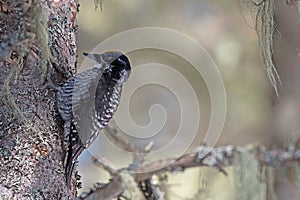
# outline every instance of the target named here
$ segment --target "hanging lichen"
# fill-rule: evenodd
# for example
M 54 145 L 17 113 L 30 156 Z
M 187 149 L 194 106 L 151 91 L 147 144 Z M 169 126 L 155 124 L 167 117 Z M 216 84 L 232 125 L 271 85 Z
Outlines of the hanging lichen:
M 102 7 L 104 0 L 94 0 L 95 8 L 96 10 L 99 6 L 102 11 Z
M 26 58 L 30 52 L 33 53 L 31 45 L 27 45 L 30 43 L 34 44 L 32 41 L 36 38 L 41 50 L 38 56 L 38 62 L 36 66 L 40 72 L 40 78 L 43 82 L 45 75 L 47 71 L 47 62 L 51 54 L 49 49 L 48 40 L 47 18 L 47 14 L 46 10 L 40 2 L 30 1 L 32 2 L 23 2 L 22 7 L 18 14 L 25 17 L 18 19 L 19 31 L 17 37 L 11 41 L 11 48 L 6 51 L 10 52 L 6 55 L 5 54 L 5 59 L 8 59 L 11 67 L 10 71 L 4 79 L 4 83 L 1 89 L 0 94 L 2 101 L 9 109 L 11 114 L 17 118 L 21 123 L 26 124 L 29 122 L 17 102 L 18 98 L 15 98 L 15 94 L 11 91 L 11 86 L 17 84 L 19 77 L 20 73 L 23 69 Z
M 279 97 L 278 85 L 281 86 L 281 81 L 275 66 L 273 62 L 273 33 L 275 29 L 274 14 L 274 0 L 240 0 L 241 6 L 247 7 L 250 11 L 255 21 L 255 27 L 258 37 L 258 41 L 260 48 L 261 54 L 264 64 L 266 68 L 267 75 L 276 93 L 277 97 Z
M 47 16 L 48 16 L 47 10 L 43 7 L 43 5 L 39 3 L 35 3 L 33 6 L 28 9 L 27 13 L 34 23 L 33 28 L 29 27 L 29 29 L 31 28 L 32 30 L 28 30 L 35 34 L 38 41 L 41 47 L 40 59 L 38 65 L 39 68 L 41 73 L 41 80 L 43 83 L 47 70 L 47 62 L 51 56 L 51 54 L 49 46 L 49 39 L 48 26 L 47 24 L 48 20 Z
M 27 45 L 23 45 L 19 48 L 22 50 L 19 50 L 20 54 L 20 55 L 16 63 L 16 66 L 12 68 L 10 72 L 5 80 L 4 85 L 1 91 L 0 96 L 2 98 L 2 102 L 11 109 L 9 113 L 4 113 L 4 115 L 12 114 L 13 116 L 17 116 L 18 119 L 24 124 L 25 124 L 29 122 L 27 118 L 26 118 L 21 110 L 17 104 L 15 99 L 13 95 L 10 90 L 10 85 L 12 81 L 12 79 L 17 77 L 19 72 L 23 67 L 23 58 L 26 52 L 26 50 L 25 49 Z

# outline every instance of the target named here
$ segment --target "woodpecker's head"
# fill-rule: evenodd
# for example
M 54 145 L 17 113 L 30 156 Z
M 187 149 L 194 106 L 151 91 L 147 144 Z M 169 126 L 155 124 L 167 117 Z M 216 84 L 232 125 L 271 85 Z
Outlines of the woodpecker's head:
M 129 77 L 131 70 L 131 66 L 128 58 L 123 53 L 116 51 L 110 51 L 100 54 L 96 54 L 84 53 L 82 54 L 86 56 L 89 58 L 101 67 L 105 68 L 104 69 L 103 75 L 104 77 L 117 82 L 122 83 L 126 82 Z

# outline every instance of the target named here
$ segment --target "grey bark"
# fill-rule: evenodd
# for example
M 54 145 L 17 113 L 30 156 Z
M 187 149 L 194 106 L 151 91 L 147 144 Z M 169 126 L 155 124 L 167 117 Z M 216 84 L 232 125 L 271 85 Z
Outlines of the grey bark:
M 58 114 L 56 104 L 56 90 L 48 86 L 47 76 L 53 83 L 59 85 L 76 72 L 76 34 L 77 24 L 76 17 L 78 6 L 77 0 L 45 1 L 39 1 L 35 0 L 27 1 L 18 0 L 14 1 L 5 0 L 0 2 L 0 90 L 0 163 L 1 167 L 0 174 L 0 199 L 67 199 L 75 196 L 75 180 L 69 193 L 66 187 L 63 160 L 64 151 L 61 144 L 62 128 L 62 122 Z

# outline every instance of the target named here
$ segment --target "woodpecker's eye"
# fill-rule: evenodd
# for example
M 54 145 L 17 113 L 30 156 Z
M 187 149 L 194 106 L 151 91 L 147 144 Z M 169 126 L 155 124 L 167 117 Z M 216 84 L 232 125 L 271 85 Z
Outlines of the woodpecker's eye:
M 112 53 L 108 52 L 103 54 L 102 55 L 102 60 L 105 62 L 111 64 L 109 63 L 113 62 L 114 57 Z

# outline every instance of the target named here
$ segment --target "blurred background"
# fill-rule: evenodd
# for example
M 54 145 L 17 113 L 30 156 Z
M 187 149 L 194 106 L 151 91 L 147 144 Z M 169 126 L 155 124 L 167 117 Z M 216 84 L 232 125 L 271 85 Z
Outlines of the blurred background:
M 277 29 L 274 35 L 274 61 L 283 84 L 280 90 L 280 101 L 276 96 L 266 76 L 265 69 L 261 60 L 253 18 L 253 14 L 235 0 L 226 1 L 220 0 L 191 0 L 187 1 L 181 0 L 128 0 L 124 1 L 110 0 L 104 1 L 102 8 L 95 9 L 95 5 L 93 0 L 80 1 L 78 44 L 78 63 L 79 71 L 86 69 L 81 66 L 83 59 L 82 52 L 91 50 L 102 41 L 113 35 L 133 28 L 148 27 L 158 27 L 174 29 L 191 37 L 203 46 L 215 62 L 222 76 L 225 85 L 227 100 L 227 110 L 225 124 L 217 145 L 244 145 L 250 143 L 260 143 L 269 147 L 285 145 L 288 135 L 295 135 L 299 133 L 300 103 L 299 55 L 299 28 L 297 10 L 293 7 L 286 5 L 284 1 L 276 1 L 275 19 Z M 205 191 L 200 199 L 215 199 L 220 200 L 235 199 L 235 190 L 231 174 L 232 168 L 227 168 L 230 176 L 226 177 L 215 169 L 189 169 L 183 173 L 173 174 L 168 181 L 168 199 L 193 199 L 200 187 Z M 149 63 L 161 63 L 174 68 L 184 75 L 193 87 L 198 99 L 201 118 L 198 133 L 186 153 L 191 152 L 197 145 L 202 144 L 204 135 L 207 130 L 211 114 L 211 102 L 207 87 L 201 76 L 196 76 L 190 63 L 179 57 L 169 53 L 151 49 L 140 50 L 128 53 L 133 69 L 137 66 Z M 167 112 L 167 122 L 159 137 L 153 138 L 155 150 L 161 148 L 171 140 L 180 120 L 180 113 L 176 96 L 165 88 L 150 85 L 139 89 L 130 101 L 129 109 L 133 119 L 138 125 L 146 125 L 150 122 L 148 112 L 152 104 L 161 104 Z M 120 156 L 119 150 L 113 150 L 99 137 L 91 149 L 80 157 L 79 171 L 82 176 L 83 186 L 82 191 L 86 191 L 94 183 L 98 181 L 106 182 L 109 177 L 105 171 L 92 165 L 90 159 L 92 155 L 104 156 L 113 162 L 116 167 L 126 167 L 130 162 L 132 157 L 125 155 Z M 281 175 L 275 186 L 278 199 L 291 199 L 290 184 Z M 132 140 L 137 145 L 145 146 L 150 141 Z M 170 154 L 162 155 L 162 157 L 177 156 Z M 285 173 L 278 170 L 278 174 Z M 297 188 L 293 195 L 297 193 Z

